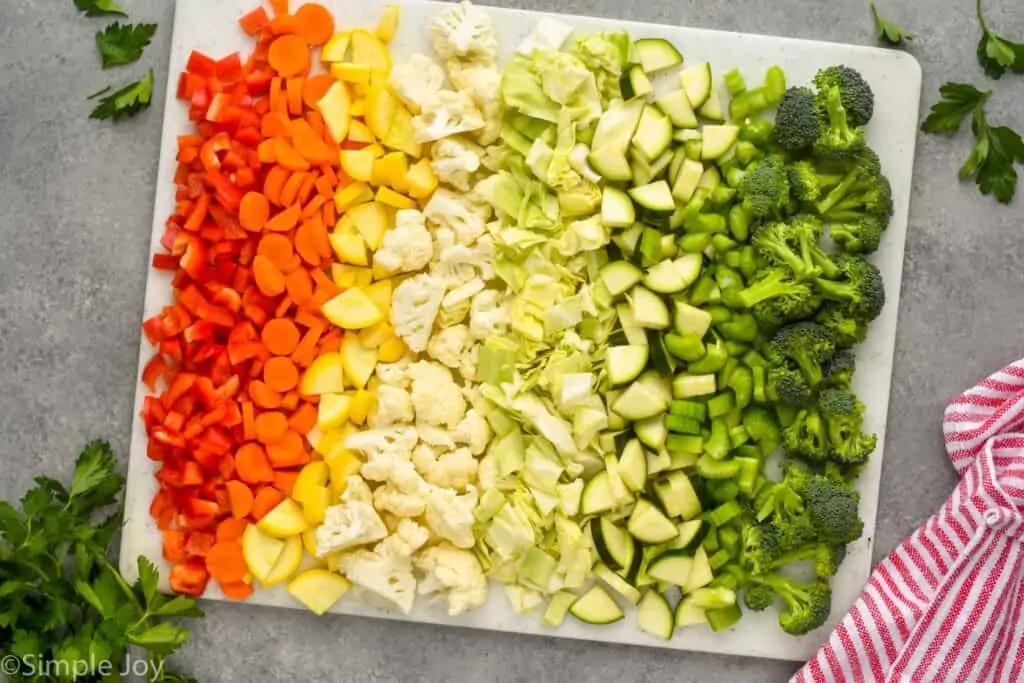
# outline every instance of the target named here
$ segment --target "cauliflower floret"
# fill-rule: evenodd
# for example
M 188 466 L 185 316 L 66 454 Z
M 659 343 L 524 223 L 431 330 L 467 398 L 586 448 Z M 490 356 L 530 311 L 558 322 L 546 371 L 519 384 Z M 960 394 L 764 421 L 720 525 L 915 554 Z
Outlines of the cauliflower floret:
M 412 378 L 412 399 L 417 421 L 436 426 L 452 429 L 463 419 L 466 409 L 466 403 L 459 386 L 455 383 L 450 369 L 438 363 L 421 361 L 410 366 L 409 374 Z
M 495 275 L 493 265 L 495 254 L 493 238 L 489 235 L 482 235 L 472 247 L 459 244 L 444 247 L 431 265 L 431 275 L 442 280 L 450 287 L 458 287 L 475 279 L 484 281 L 493 279 Z
M 422 444 L 439 448 L 446 450 L 453 450 L 456 446 L 455 442 L 449 430 L 430 425 L 423 423 L 417 425 Z M 415 458 L 415 449 L 413 458 Z
M 405 423 L 414 421 L 414 414 L 410 395 L 405 389 L 398 387 L 383 384 L 377 387 L 377 410 L 371 418 L 371 427 L 376 428 L 387 427 L 396 423 Z
M 471 309 L 470 330 L 476 338 L 483 340 L 504 335 L 507 329 L 509 317 L 509 311 L 506 303 L 503 299 L 501 293 L 495 290 L 484 290 L 474 297 Z
M 363 499 L 363 495 L 370 496 L 369 489 L 359 476 L 351 476 L 345 493 L 342 497 L 342 504 L 328 507 L 325 512 L 324 521 L 315 531 L 317 555 L 321 557 L 332 552 L 377 541 L 387 536 L 388 530 L 372 504 L 370 498 Z
M 426 444 L 421 444 L 413 451 L 413 462 L 419 473 L 423 475 L 424 479 L 432 485 L 445 488 L 460 489 L 465 488 L 475 480 L 478 468 L 477 462 L 468 448 L 459 448 L 439 455 L 437 450 Z
M 476 381 L 479 361 L 479 356 L 481 344 L 475 342 L 466 352 L 462 357 L 458 370 L 463 380 L 471 382 Z
M 465 494 L 460 494 L 453 489 L 433 487 L 428 494 L 425 517 L 428 527 L 437 535 L 449 541 L 457 547 L 469 549 L 475 544 L 473 529 L 475 520 L 474 513 L 478 500 L 477 490 L 472 486 L 468 486 Z
M 417 582 L 413 572 L 412 560 L 408 555 L 396 553 L 396 544 L 385 544 L 381 541 L 372 552 L 365 549 L 342 555 L 339 559 L 339 568 L 352 583 L 396 605 L 406 615 L 412 610 L 415 600 Z
M 459 368 L 465 354 L 474 341 L 468 327 L 462 323 L 439 331 L 432 337 L 428 345 L 428 353 L 436 360 L 453 369 Z
M 470 551 L 457 548 L 448 543 L 444 543 L 423 550 L 415 559 L 415 566 L 426 575 L 420 582 L 418 590 L 419 594 L 431 594 L 441 592 L 447 595 L 449 615 L 454 616 L 479 607 L 486 602 L 488 594 L 487 580 L 476 556 Z
M 450 327 L 463 322 L 469 314 L 473 297 L 485 288 L 485 283 L 478 276 L 473 279 L 450 290 L 443 299 L 437 322 L 440 327 Z
M 458 244 L 469 246 L 475 243 L 486 231 L 486 225 L 493 213 L 489 204 L 475 201 L 465 195 L 460 195 L 441 187 L 435 192 L 423 212 L 426 219 L 438 227 L 452 230 Z
M 471 453 L 475 456 L 481 455 L 486 449 L 493 435 L 489 424 L 484 416 L 474 408 L 470 408 L 464 418 L 457 426 L 453 432 L 453 438 L 458 443 L 467 445 Z
M 421 273 L 404 281 L 395 289 L 392 300 L 391 322 L 397 336 L 403 340 L 410 350 L 417 353 L 425 351 L 436 318 L 446 290 L 446 283 L 441 279 L 425 273 Z
M 395 92 L 414 114 L 420 112 L 432 102 L 438 92 L 443 89 L 445 81 L 445 73 L 441 66 L 428 56 L 421 54 L 414 54 L 408 60 L 395 64 L 391 69 L 390 80 Z
M 373 490 L 373 504 L 376 509 L 386 512 L 401 518 L 413 518 L 421 516 L 425 512 L 426 501 L 422 493 L 405 493 L 391 481 Z
M 376 374 L 381 385 L 387 385 L 404 389 L 408 389 L 411 384 L 411 379 L 406 375 L 410 362 L 406 357 L 394 363 L 381 363 L 376 366 Z
M 483 117 L 485 126 L 474 134 L 478 142 L 483 145 L 492 144 L 500 138 L 503 117 L 503 103 L 501 95 L 502 76 L 498 69 L 489 65 L 465 65 L 455 60 L 450 60 L 447 65 L 449 76 L 456 89 L 468 93 Z
M 472 175 L 480 169 L 481 163 L 479 155 L 482 151 L 478 146 L 456 137 L 440 139 L 433 147 L 432 167 L 439 180 L 465 192 L 470 189 Z
M 425 215 L 415 210 L 401 210 L 396 213 L 396 226 L 386 232 L 380 247 L 374 254 L 374 266 L 390 275 L 423 269 L 433 258 L 433 240 L 425 225 Z
M 418 441 L 418 434 L 415 428 L 408 426 L 402 426 L 389 429 L 373 430 L 354 434 L 345 441 L 345 447 L 363 452 L 367 457 L 367 462 L 362 465 L 361 473 L 367 480 L 383 482 L 391 481 L 404 490 L 416 490 L 419 478 L 411 462 L 412 451 Z
M 438 14 L 431 22 L 430 31 L 433 48 L 443 61 L 456 58 L 489 63 L 495 62 L 497 50 L 497 42 L 490 16 L 467 0 Z
M 421 143 L 430 142 L 451 136 L 478 130 L 484 127 L 484 119 L 470 95 L 462 91 L 440 90 L 418 115 L 413 118 L 413 124 L 415 140 Z
M 377 545 L 378 549 L 382 546 L 386 547 L 388 552 L 397 556 L 411 556 L 426 545 L 430 538 L 430 532 L 414 520 L 402 518 L 399 522 L 395 531 Z

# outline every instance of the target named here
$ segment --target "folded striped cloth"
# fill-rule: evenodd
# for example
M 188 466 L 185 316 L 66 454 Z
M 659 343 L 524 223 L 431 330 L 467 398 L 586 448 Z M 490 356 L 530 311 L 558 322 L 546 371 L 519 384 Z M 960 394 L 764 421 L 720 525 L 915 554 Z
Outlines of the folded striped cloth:
M 945 413 L 943 427 L 948 455 L 963 478 L 945 505 L 876 567 L 865 590 L 819 652 L 791 680 L 796 683 L 943 683 L 947 682 L 994 683 L 1021 683 L 1024 679 L 1024 359 L 987 378 L 954 400 Z

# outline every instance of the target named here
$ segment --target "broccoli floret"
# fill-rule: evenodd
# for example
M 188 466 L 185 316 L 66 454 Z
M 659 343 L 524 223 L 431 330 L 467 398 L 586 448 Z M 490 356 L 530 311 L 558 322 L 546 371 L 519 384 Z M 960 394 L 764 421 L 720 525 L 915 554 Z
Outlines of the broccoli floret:
M 795 281 L 789 271 L 781 268 L 771 268 L 763 272 L 759 278 L 737 294 L 738 299 L 745 308 L 752 308 L 765 301 L 781 297 L 800 301 L 811 298 L 814 294 L 813 290 L 810 285 L 804 282 Z
M 845 177 L 841 174 L 821 174 L 811 161 L 799 161 L 790 165 L 787 169 L 792 197 L 799 202 L 807 204 L 814 204 L 831 188 L 839 184 Z
M 849 349 L 843 349 L 837 353 L 824 367 L 825 377 L 822 383 L 824 387 L 838 389 L 848 389 L 851 387 L 853 375 L 855 371 L 856 363 L 854 354 Z
M 771 542 L 770 553 L 761 556 L 775 558 L 782 554 L 817 541 L 817 533 L 814 521 L 807 512 L 800 496 L 785 482 L 769 482 L 760 489 L 754 502 L 757 519 L 763 524 L 768 523 L 773 531 L 763 537 L 762 543 Z
M 775 569 L 795 562 L 812 561 L 815 573 L 818 577 L 824 579 L 835 575 L 846 555 L 846 545 L 835 546 L 820 542 L 816 542 L 779 555 L 770 568 Z
M 786 633 L 796 636 L 804 635 L 822 626 L 828 618 L 831 611 L 831 590 L 829 584 L 820 578 L 807 583 L 802 583 L 775 573 L 770 573 L 764 575 L 752 577 L 753 583 L 767 585 L 786 602 L 787 609 L 779 615 L 779 624 Z M 755 604 L 764 600 L 766 596 L 755 593 Z
M 769 570 L 781 555 L 777 532 L 772 524 L 757 520 L 752 517 L 745 521 L 742 531 L 742 546 L 741 560 L 744 567 L 753 574 L 758 574 Z
M 863 341 L 867 332 L 867 324 L 850 316 L 843 305 L 834 302 L 830 302 L 823 305 L 815 317 L 815 321 L 820 324 L 831 332 L 838 348 L 847 349 Z
M 768 157 L 755 165 L 744 174 L 739 184 L 739 193 L 744 207 L 754 219 L 765 219 L 779 216 L 788 205 L 790 199 L 789 192 L 788 176 L 781 160 L 776 157 Z
M 877 185 L 883 176 L 880 159 L 874 151 L 869 148 L 864 147 L 843 166 L 846 170 L 839 181 L 816 203 L 815 208 L 819 214 L 826 214 L 849 196 L 856 196 L 869 190 Z
M 817 474 L 801 463 L 794 461 L 785 461 L 782 466 L 784 474 L 783 482 L 801 498 L 805 509 L 814 525 L 817 537 L 820 541 L 833 546 L 844 545 L 859 539 L 863 532 L 863 520 L 858 516 L 859 494 L 845 482 Z
M 858 191 L 852 192 L 846 196 L 832 208 L 822 214 L 824 219 L 829 222 L 838 223 L 851 221 L 864 214 L 876 216 L 886 224 L 891 220 L 894 210 L 891 183 L 885 175 L 879 175 L 875 180 Z
M 774 138 L 780 147 L 791 152 L 799 152 L 812 146 L 821 134 L 823 123 L 822 116 L 815 102 L 815 93 L 808 87 L 796 87 L 786 90 L 778 106 Z
M 786 326 L 778 330 L 767 345 L 768 359 L 775 365 L 794 363 L 800 370 L 811 387 L 816 387 L 824 377 L 823 364 L 830 360 L 836 351 L 834 339 L 827 329 L 815 323 L 809 322 L 801 322 Z
M 766 394 L 770 400 L 793 405 L 800 405 L 806 403 L 812 397 L 812 389 L 800 371 L 783 366 L 774 366 L 769 368 L 767 375 Z
M 850 317 L 863 322 L 869 322 L 877 318 L 885 304 L 885 291 L 882 276 L 877 267 L 859 256 L 853 255 L 841 254 L 832 258 L 839 271 L 839 278 L 835 280 L 818 279 L 814 283 L 824 298 L 843 304 L 843 311 Z
M 833 280 L 838 274 L 838 268 L 829 256 L 821 249 L 820 240 L 824 232 L 824 226 L 817 217 L 806 214 L 800 214 L 792 218 L 790 222 L 790 232 L 801 247 L 801 258 L 805 263 L 810 262 L 821 276 Z
M 813 317 L 823 301 L 813 290 L 810 297 L 779 297 L 765 301 L 755 306 L 751 311 L 761 330 L 770 334 L 779 327 L 790 323 L 808 319 Z
M 787 268 L 800 280 L 814 280 L 820 273 L 809 257 L 809 248 L 804 242 L 812 237 L 808 234 L 794 230 L 789 224 L 781 222 L 771 222 L 755 230 L 752 241 L 760 256 L 770 264 Z M 806 252 L 808 257 L 803 257 Z
M 818 409 L 812 407 L 800 409 L 793 423 L 783 429 L 782 434 L 782 444 L 787 453 L 814 462 L 821 462 L 827 460 L 831 452 L 827 431 L 827 427 Z
M 744 603 L 747 608 L 753 611 L 759 612 L 767 609 L 773 605 L 778 596 L 772 587 L 766 584 L 760 583 L 754 583 L 746 587 L 744 594 Z
M 849 125 L 847 114 L 842 104 L 840 93 L 838 87 L 831 87 L 824 96 L 824 106 L 828 119 L 828 124 L 814 145 L 814 153 L 823 159 L 834 162 L 842 162 L 853 161 L 865 146 L 863 131 Z
M 874 104 L 874 97 L 872 89 L 860 73 L 851 67 L 843 66 L 834 66 L 819 71 L 814 80 L 815 85 L 820 92 L 829 90 L 833 87 L 838 88 L 843 106 L 847 112 L 851 126 L 862 127 L 868 124 L 873 116 Z
M 825 421 L 831 449 L 831 458 L 840 464 L 852 466 L 863 464 L 875 449 L 877 444 L 877 436 L 862 433 L 864 406 L 851 391 L 843 389 L 826 389 L 821 392 L 819 399 L 820 412 Z
M 874 252 L 878 249 L 886 224 L 880 217 L 872 215 L 864 215 L 854 221 L 832 224 L 829 229 L 832 238 L 844 252 L 865 254 Z

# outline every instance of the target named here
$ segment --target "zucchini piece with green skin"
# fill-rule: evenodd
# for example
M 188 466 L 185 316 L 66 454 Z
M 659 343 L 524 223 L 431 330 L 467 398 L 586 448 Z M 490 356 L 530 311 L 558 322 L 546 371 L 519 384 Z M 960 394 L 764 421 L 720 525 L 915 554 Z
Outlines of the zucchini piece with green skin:
M 684 204 L 690 201 L 696 192 L 699 182 L 705 171 L 704 166 L 701 162 L 684 157 L 674 181 L 671 191 L 672 197 L 676 200 Z
M 672 141 L 673 128 L 670 120 L 660 109 L 653 105 L 646 105 L 631 141 L 634 148 L 639 151 L 643 159 L 649 162 L 657 158 L 668 149 Z
M 689 130 L 697 129 L 699 125 L 698 117 L 684 90 L 679 89 L 657 98 L 654 103 L 668 116 L 674 128 Z
M 687 279 L 688 273 L 684 273 L 682 268 L 678 261 L 664 260 L 649 269 L 643 280 L 644 286 L 659 294 L 675 294 L 683 291 L 697 278 Z M 684 263 L 689 270 L 689 261 Z M 698 269 L 700 266 L 700 260 L 698 256 Z
M 644 38 L 635 41 L 634 46 L 642 68 L 647 73 L 651 73 L 676 66 L 683 62 L 683 57 L 676 47 L 666 39 L 660 38 Z
M 649 78 L 641 65 L 638 64 L 627 68 L 621 77 L 620 82 L 623 96 L 626 100 L 630 100 L 634 98 L 642 98 L 652 93 L 654 89 Z
M 639 601 L 637 612 L 637 625 L 643 631 L 655 636 L 666 640 L 670 639 L 675 629 L 675 615 L 669 603 L 662 594 L 655 590 L 648 590 Z
M 665 329 L 669 327 L 671 322 L 667 305 L 659 296 L 643 286 L 636 285 L 628 296 L 632 309 L 635 321 L 638 326 L 648 329 Z
M 681 83 L 691 105 L 694 109 L 698 109 L 709 99 L 712 88 L 712 80 L 711 65 L 707 63 L 700 63 L 682 70 L 680 74 Z
M 616 311 L 618 316 L 619 322 L 626 340 L 629 345 L 648 345 L 647 333 L 643 328 L 637 325 L 633 317 L 632 308 L 628 302 L 624 302 L 616 305 Z
M 626 444 L 621 453 L 619 460 L 619 474 L 623 482 L 631 491 L 638 492 L 645 488 L 648 476 L 646 452 L 638 439 L 631 439 Z
M 627 292 L 642 280 L 644 275 L 640 269 L 625 261 L 613 261 L 602 267 L 598 274 L 598 278 L 604 285 L 612 297 L 617 297 Z
M 649 370 L 641 375 L 637 382 L 656 393 L 667 403 L 673 400 L 671 381 L 668 377 L 661 374 L 656 371 Z
M 654 450 L 659 450 L 664 448 L 668 433 L 665 420 L 665 416 L 659 415 L 635 423 L 634 430 L 638 438 L 642 444 Z
M 680 517 L 687 520 L 699 517 L 702 512 L 700 500 L 687 475 L 679 470 L 669 474 L 654 483 L 654 491 L 662 506 L 670 517 Z
M 637 249 L 644 230 L 643 226 L 639 224 L 634 224 L 626 229 L 613 235 L 612 240 L 615 245 L 622 251 L 623 256 L 629 258 L 633 256 Z
M 671 189 L 665 179 L 628 189 L 628 193 L 635 203 L 648 210 L 660 213 L 671 213 L 675 208 L 675 204 Z
M 569 613 L 584 623 L 595 624 L 611 624 L 624 618 L 624 613 L 617 603 L 612 599 L 604 589 L 595 583 L 586 593 L 573 603 L 569 609 Z
M 673 329 L 682 336 L 694 336 L 702 339 L 712 325 L 712 315 L 707 311 L 681 301 L 674 301 Z M 696 261 L 703 263 L 698 255 Z
M 698 549 L 711 528 L 711 524 L 706 520 L 698 518 L 683 522 L 678 525 L 679 536 L 669 545 L 671 549 L 683 550 L 695 555 L 697 549 Z
M 715 160 L 724 156 L 733 146 L 738 138 L 739 132 L 739 127 L 731 124 L 706 125 L 702 130 L 703 140 L 701 155 L 703 160 Z
M 635 208 L 631 199 L 624 191 L 607 185 L 603 190 L 601 210 L 601 220 L 604 225 L 610 228 L 623 228 L 631 226 L 636 222 Z
M 672 465 L 671 454 L 667 451 L 664 450 L 656 452 L 646 451 L 647 466 L 649 477 L 671 469 Z
M 714 578 L 705 547 L 701 546 L 695 551 L 693 568 L 688 578 L 686 583 L 682 588 L 685 593 L 692 593 L 696 590 L 704 587 L 711 583 Z
M 658 581 L 681 587 L 685 585 L 693 569 L 694 560 L 692 553 L 679 549 L 666 551 L 653 558 L 647 568 L 646 575 Z
M 716 89 L 712 88 L 710 95 L 703 105 L 699 108 L 698 112 L 700 116 L 708 120 L 716 122 L 724 122 L 725 118 L 724 111 L 719 93 Z
M 622 393 L 612 406 L 613 410 L 627 420 L 636 421 L 663 414 L 667 409 L 668 403 L 659 392 L 653 390 L 648 386 L 635 382 Z
M 609 347 L 606 353 L 606 369 L 609 380 L 613 387 L 631 382 L 641 375 L 646 367 L 649 357 L 649 350 L 647 346 L 630 345 Z
M 581 497 L 580 513 L 587 516 L 601 513 L 613 509 L 616 505 L 607 472 L 602 470 L 596 474 L 585 484 Z
M 634 561 L 635 553 L 639 552 L 635 539 L 625 530 L 606 517 L 596 517 L 591 522 L 591 532 L 598 555 L 605 564 L 616 569 L 627 569 L 631 567 Z
M 625 157 L 645 107 L 643 100 L 628 100 L 621 103 L 611 105 L 602 115 L 595 130 L 590 149 L 606 149 L 619 152 Z
M 635 605 L 641 600 L 641 593 L 633 586 L 606 566 L 599 564 L 593 570 L 594 575 L 603 582 L 610 588 L 625 598 L 631 603 Z
M 642 543 L 657 544 L 668 542 L 678 536 L 678 529 L 674 523 L 652 503 L 641 497 L 637 502 L 627 524 L 627 529 L 632 536 Z
M 705 611 L 701 608 L 695 605 L 692 599 L 687 596 L 678 603 L 675 613 L 675 624 L 677 629 L 709 623 Z
M 627 182 L 633 179 L 633 171 L 626 153 L 610 147 L 593 148 L 587 158 L 587 164 L 604 179 L 614 182 Z

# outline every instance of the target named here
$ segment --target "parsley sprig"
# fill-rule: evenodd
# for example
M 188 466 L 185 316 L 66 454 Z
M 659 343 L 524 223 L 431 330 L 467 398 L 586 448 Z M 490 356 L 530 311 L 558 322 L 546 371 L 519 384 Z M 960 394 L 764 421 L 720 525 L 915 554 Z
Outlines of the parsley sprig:
M 74 4 L 79 11 L 85 13 L 87 17 L 92 17 L 108 15 L 116 15 L 127 16 L 128 12 L 114 0 L 74 0 Z
M 981 91 L 969 84 L 947 83 L 940 88 L 942 99 L 931 108 L 931 112 L 921 126 L 925 132 L 950 135 L 957 134 L 967 116 L 971 116 L 971 129 L 976 139 L 976 143 L 969 157 L 959 171 L 961 181 L 973 177 L 983 195 L 994 195 L 999 202 L 1007 204 L 1013 200 L 1017 188 L 1018 175 L 1015 164 L 1024 164 L 1024 141 L 1018 133 L 1008 127 L 991 125 L 985 114 L 984 107 L 991 95 L 991 91 Z
M 144 50 L 150 43 L 157 30 L 157 24 L 122 24 L 115 22 L 96 34 L 97 45 L 101 55 L 103 69 L 130 64 L 141 58 Z
M 992 79 L 1000 79 L 1008 69 L 1017 74 L 1024 74 L 1024 43 L 1015 42 L 997 35 L 991 31 L 984 17 L 982 6 L 982 0 L 977 0 L 976 5 L 977 17 L 982 31 L 982 35 L 977 50 L 978 59 L 986 74 Z
M 78 458 L 69 489 L 50 477 L 40 477 L 20 501 L 20 511 L 8 502 L 0 501 L 0 656 L 19 658 L 23 672 L 44 670 L 40 663 L 53 663 L 49 670 L 74 673 L 73 681 L 97 681 L 104 665 L 121 670 L 129 644 L 142 648 L 150 661 L 151 681 L 190 681 L 163 668 L 163 660 L 188 641 L 188 630 L 168 619 L 203 616 L 191 598 L 165 596 L 158 591 L 158 569 L 145 558 L 138 558 L 139 580 L 130 585 L 108 559 L 112 539 L 120 526 L 122 514 L 119 499 L 125 481 L 114 472 L 115 461 L 109 445 L 101 440 L 89 443 Z M 45 675 L 31 680 L 51 681 Z
M 903 29 L 893 22 L 882 16 L 873 1 L 870 6 L 874 18 L 878 41 L 891 46 L 897 46 L 902 45 L 905 41 L 909 41 L 913 40 L 913 35 Z

